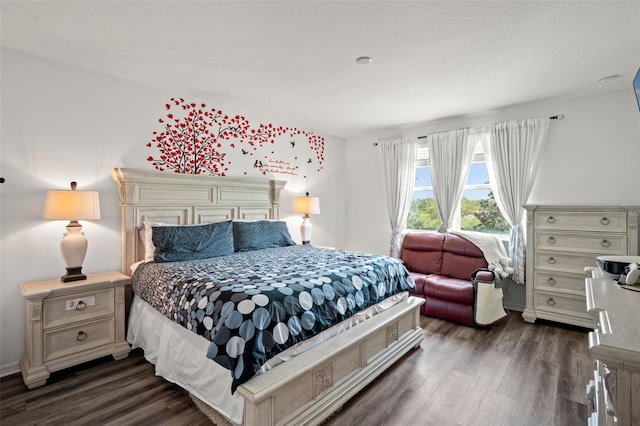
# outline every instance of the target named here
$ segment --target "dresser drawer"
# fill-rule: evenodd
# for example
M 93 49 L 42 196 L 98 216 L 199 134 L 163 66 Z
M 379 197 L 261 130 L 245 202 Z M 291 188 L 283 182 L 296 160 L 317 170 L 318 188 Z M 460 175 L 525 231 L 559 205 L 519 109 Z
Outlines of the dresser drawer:
M 573 293 L 579 295 L 585 295 L 585 287 L 584 276 L 576 275 L 569 275 L 553 272 L 548 272 L 540 270 L 535 272 L 535 280 L 534 285 L 536 289 L 555 291 L 564 291 Z
M 595 253 L 596 255 L 613 254 L 622 254 L 627 252 L 627 239 L 626 235 L 620 234 L 602 234 L 604 235 L 555 232 L 546 232 L 537 232 L 535 235 L 535 245 L 537 250 L 556 250 L 571 251 L 587 253 Z
M 534 265 L 536 269 L 542 269 L 546 271 L 573 273 L 582 275 L 583 278 L 587 276 L 584 270 L 585 267 L 592 266 L 596 263 L 596 255 L 575 255 L 549 251 L 536 251 L 534 257 Z
M 557 211 L 548 210 L 535 212 L 535 225 L 536 229 L 589 231 L 617 233 L 618 232 L 626 232 L 627 228 L 627 220 L 625 211 L 612 210 L 592 211 Z
M 534 304 L 536 309 L 541 310 L 558 313 L 559 314 L 567 313 L 574 316 L 578 316 L 587 319 L 592 319 L 586 310 L 586 303 L 584 297 L 565 295 L 552 292 L 540 291 L 536 291 L 534 295 Z
M 107 315 L 113 315 L 115 311 L 114 304 L 114 287 L 101 289 L 91 292 L 75 294 L 71 296 L 49 298 L 44 300 L 43 305 L 43 326 L 45 330 L 59 326 L 68 325 L 78 321 L 82 321 Z
M 115 343 L 115 318 L 111 317 L 95 321 L 88 322 L 71 327 L 49 331 L 44 333 L 44 362 L 54 359 L 85 351 L 94 348 L 113 343 Z

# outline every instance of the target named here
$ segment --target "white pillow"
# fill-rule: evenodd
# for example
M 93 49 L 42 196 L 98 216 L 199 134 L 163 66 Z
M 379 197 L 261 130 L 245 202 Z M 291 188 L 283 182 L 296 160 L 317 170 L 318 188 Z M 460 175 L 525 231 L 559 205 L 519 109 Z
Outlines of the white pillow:
M 150 262 L 154 260 L 155 248 L 152 238 L 152 226 L 176 226 L 175 224 L 159 223 L 160 222 L 143 221 L 144 227 L 140 229 L 141 234 L 140 235 L 145 247 L 145 253 L 144 262 Z
M 131 274 L 133 275 L 135 272 L 137 268 L 140 264 L 145 263 L 145 261 L 140 261 L 136 262 L 130 266 Z

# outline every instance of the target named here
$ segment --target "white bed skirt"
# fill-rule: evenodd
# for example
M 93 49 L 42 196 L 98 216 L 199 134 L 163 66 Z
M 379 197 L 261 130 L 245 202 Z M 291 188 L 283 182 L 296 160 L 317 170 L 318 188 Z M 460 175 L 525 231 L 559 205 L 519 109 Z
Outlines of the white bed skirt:
M 238 393 L 232 395 L 230 391 L 232 379 L 228 370 L 206 357 L 207 350 L 210 342 L 204 338 L 171 321 L 138 297 L 134 296 L 130 312 L 127 339 L 133 348 L 142 348 L 146 359 L 155 365 L 156 375 L 161 376 L 185 389 L 226 417 L 230 421 L 237 424 L 243 424 L 244 400 Z

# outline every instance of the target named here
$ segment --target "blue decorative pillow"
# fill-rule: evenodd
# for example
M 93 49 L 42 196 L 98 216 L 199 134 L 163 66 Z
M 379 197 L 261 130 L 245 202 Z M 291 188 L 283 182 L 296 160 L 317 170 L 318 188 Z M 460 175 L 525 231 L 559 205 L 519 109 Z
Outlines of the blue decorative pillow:
M 154 262 L 169 262 L 208 258 L 233 254 L 234 250 L 232 221 L 206 224 L 195 226 L 153 226 L 152 238 L 155 249 Z
M 295 244 L 291 237 L 285 221 L 279 221 L 257 220 L 259 221 L 241 222 L 233 221 L 233 240 L 236 252 L 240 252 L 268 248 L 290 246 Z

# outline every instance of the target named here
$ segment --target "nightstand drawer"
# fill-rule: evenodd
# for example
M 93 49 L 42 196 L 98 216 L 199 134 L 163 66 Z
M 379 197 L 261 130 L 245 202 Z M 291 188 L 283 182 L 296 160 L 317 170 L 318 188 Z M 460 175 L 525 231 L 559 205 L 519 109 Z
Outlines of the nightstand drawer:
M 114 288 L 110 287 L 85 293 L 80 293 L 68 296 L 49 298 L 44 300 L 43 305 L 43 328 L 46 330 L 57 326 L 68 325 L 78 321 L 82 321 L 107 315 L 113 315 L 115 311 L 114 304 Z
M 621 254 L 626 253 L 627 245 L 627 236 L 618 234 L 585 234 L 552 232 L 540 232 L 535 234 L 535 245 L 537 250 L 561 250 L 569 252 L 571 251 L 587 253 L 594 253 L 598 255 L 607 254 Z
M 72 327 L 46 332 L 44 334 L 44 362 L 76 353 L 115 342 L 115 317 L 109 317 L 98 321 L 88 322 Z

